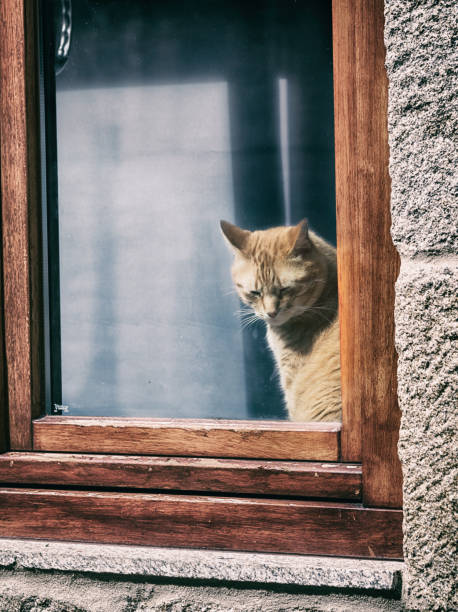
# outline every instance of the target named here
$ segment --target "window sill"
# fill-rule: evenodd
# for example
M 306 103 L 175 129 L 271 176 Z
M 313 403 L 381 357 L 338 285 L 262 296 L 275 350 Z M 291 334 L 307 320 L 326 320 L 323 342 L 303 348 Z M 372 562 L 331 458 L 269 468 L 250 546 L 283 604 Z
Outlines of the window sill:
M 0 569 L 31 570 L 52 570 L 155 578 L 221 581 L 252 584 L 291 585 L 300 587 L 350 589 L 376 591 L 395 594 L 400 592 L 403 563 L 394 561 L 365 560 L 328 557 L 313 557 L 297 555 L 268 554 L 148 547 L 23 540 L 0 539 Z

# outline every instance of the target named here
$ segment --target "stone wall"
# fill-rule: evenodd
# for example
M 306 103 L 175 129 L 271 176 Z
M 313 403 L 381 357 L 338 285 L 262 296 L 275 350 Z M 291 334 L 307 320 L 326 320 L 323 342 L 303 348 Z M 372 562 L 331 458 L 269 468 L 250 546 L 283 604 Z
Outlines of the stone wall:
M 141 611 L 176 612 L 267 612 L 289 611 L 358 612 L 400 612 L 403 604 L 399 601 L 402 563 L 396 562 L 269 554 L 255 554 L 236 552 L 174 549 L 62 542 L 28 541 L 1 539 L 0 544 L 0 611 L 17 612 L 133 612 Z
M 456 408 L 458 355 L 456 349 L 457 327 L 457 237 L 458 211 L 456 201 L 457 75 L 456 26 L 458 5 L 452 0 L 385 0 L 385 39 L 387 50 L 386 62 L 390 84 L 389 99 L 390 172 L 392 179 L 392 235 L 402 261 L 396 292 L 396 343 L 398 354 L 398 391 L 402 417 L 399 448 L 404 473 L 405 601 L 408 608 L 423 610 L 457 610 L 458 604 L 453 588 L 456 572 L 456 558 L 452 512 L 456 496 Z
M 0 571 L 0 610 L 7 612 L 350 612 L 402 612 L 401 601 L 380 596 L 334 592 L 322 592 L 273 590 L 269 588 L 247 588 L 231 585 L 220 586 L 184 585 L 171 582 L 160 584 L 143 580 L 121 580 L 119 576 L 93 576 L 85 574 L 29 572 L 15 571 Z

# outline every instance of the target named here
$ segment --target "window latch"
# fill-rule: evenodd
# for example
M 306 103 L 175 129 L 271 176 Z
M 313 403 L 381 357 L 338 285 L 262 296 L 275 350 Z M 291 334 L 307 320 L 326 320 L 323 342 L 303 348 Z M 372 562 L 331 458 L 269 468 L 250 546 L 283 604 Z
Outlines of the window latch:
M 69 412 L 69 407 L 70 406 L 66 405 L 53 404 L 51 408 L 51 415 L 61 415 Z

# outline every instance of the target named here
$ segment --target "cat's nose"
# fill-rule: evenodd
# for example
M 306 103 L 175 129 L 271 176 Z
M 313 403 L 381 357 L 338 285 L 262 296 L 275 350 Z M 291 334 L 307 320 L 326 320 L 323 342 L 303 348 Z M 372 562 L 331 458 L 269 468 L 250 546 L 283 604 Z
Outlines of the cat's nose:
M 275 318 L 278 313 L 279 307 L 279 301 L 277 297 L 270 295 L 265 295 L 263 301 L 263 306 L 266 314 L 269 319 Z

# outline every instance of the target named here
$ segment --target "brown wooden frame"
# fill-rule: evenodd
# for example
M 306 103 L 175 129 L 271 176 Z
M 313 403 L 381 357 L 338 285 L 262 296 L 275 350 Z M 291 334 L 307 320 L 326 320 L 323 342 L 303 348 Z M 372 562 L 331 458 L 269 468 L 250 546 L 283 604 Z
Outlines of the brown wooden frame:
M 5 396 L 0 409 L 0 451 L 0 483 L 0 535 L 159 545 L 212 547 L 248 550 L 397 558 L 401 557 L 401 472 L 396 450 L 399 422 L 396 394 L 393 305 L 399 261 L 389 234 L 390 224 L 387 125 L 387 81 L 384 67 L 383 0 L 333 0 L 333 33 L 338 250 L 343 406 L 343 424 L 306 424 L 271 422 L 107 418 L 39 416 L 43 406 L 40 226 L 39 139 L 35 1 L 3 0 L 0 6 L 0 115 L 3 260 L 3 316 L 0 328 L 0 383 L 6 377 Z

